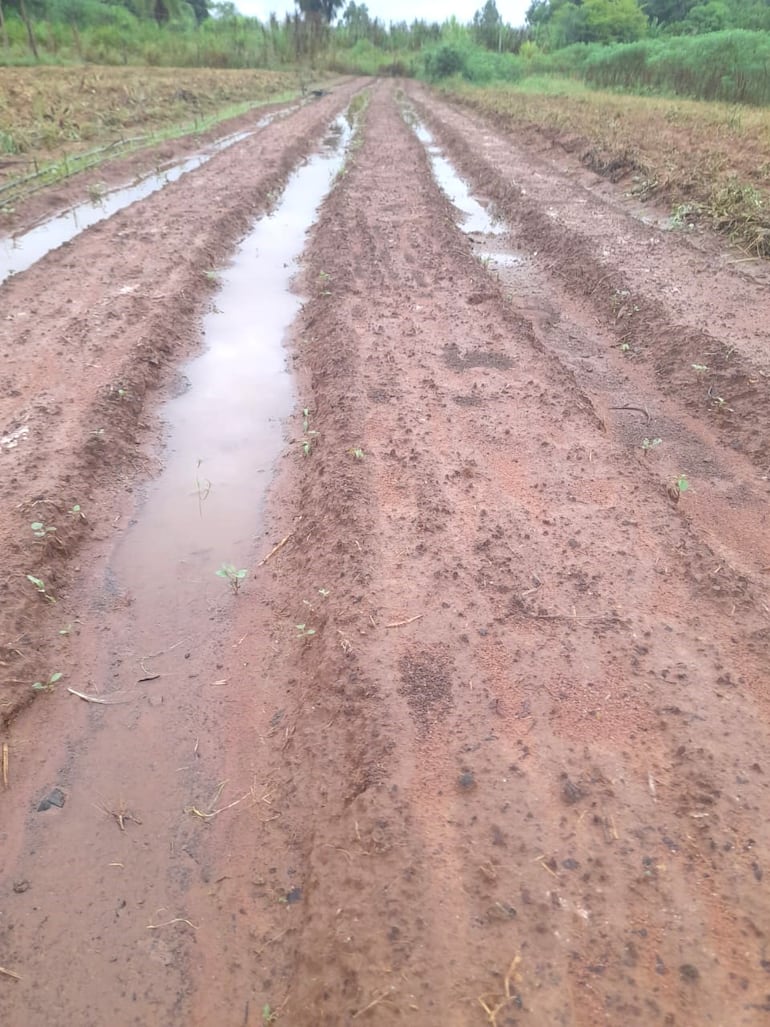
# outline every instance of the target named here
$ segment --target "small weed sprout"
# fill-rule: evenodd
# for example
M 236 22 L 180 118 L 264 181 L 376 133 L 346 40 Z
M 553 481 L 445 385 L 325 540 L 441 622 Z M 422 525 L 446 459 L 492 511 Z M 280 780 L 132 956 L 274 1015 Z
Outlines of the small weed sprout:
M 677 490 L 680 495 L 689 489 L 690 485 L 687 476 L 684 474 L 680 474 L 676 481 L 675 486 Z
M 110 397 L 119 401 L 129 400 L 130 396 L 128 389 L 123 384 L 118 383 L 116 384 L 110 384 L 109 389 L 109 393 Z
M 627 354 L 631 352 L 631 346 L 628 341 L 624 341 L 619 346 L 620 350 L 623 354 Z
M 239 591 L 241 583 L 246 577 L 248 573 L 246 569 L 237 569 L 233 564 L 223 563 L 221 567 L 216 571 L 216 575 L 226 580 L 229 584 L 233 592 L 237 595 Z
M 650 439 L 645 437 L 642 442 L 642 448 L 646 455 L 650 450 L 659 446 L 662 442 L 662 438 L 656 438 Z
M 106 192 L 106 186 L 102 183 L 94 182 L 89 185 L 87 190 L 90 201 L 94 205 L 99 205 L 103 202 Z
M 350 450 L 352 456 L 357 460 L 363 460 L 365 455 L 364 450 L 361 448 L 357 447 Z
M 266 1003 L 263 1007 L 262 1012 L 263 1025 L 268 1025 L 276 1022 L 278 1014 L 272 1010 L 270 1004 Z
M 49 603 L 55 603 L 56 599 L 48 593 L 44 580 L 30 574 L 26 575 L 27 580 L 31 582 L 39 594 L 40 593 Z
M 318 590 L 318 594 L 323 598 L 327 598 L 330 594 L 330 590 L 323 588 L 319 588 Z
M 302 412 L 303 416 L 303 437 L 300 441 L 300 445 L 302 450 L 303 456 L 307 457 L 311 455 L 315 440 L 318 436 L 319 432 L 310 428 L 310 412 L 309 408 L 303 408 Z
M 297 636 L 304 639 L 312 637 L 316 634 L 316 630 L 307 626 L 305 623 L 295 625 L 297 632 Z
M 52 525 L 48 525 L 40 521 L 36 521 L 31 523 L 30 527 L 35 538 L 43 541 L 56 539 L 56 527 Z
M 705 364 L 693 363 L 691 366 L 693 370 L 699 373 L 706 373 L 709 371 L 709 367 Z
M 52 692 L 57 682 L 62 678 L 63 674 L 62 672 L 53 672 L 46 681 L 37 681 L 33 683 L 32 687 L 35 692 Z
M 732 408 L 728 407 L 725 399 L 714 392 L 710 386 L 707 394 L 708 398 L 714 403 L 716 409 L 721 413 L 727 412 L 732 413 Z

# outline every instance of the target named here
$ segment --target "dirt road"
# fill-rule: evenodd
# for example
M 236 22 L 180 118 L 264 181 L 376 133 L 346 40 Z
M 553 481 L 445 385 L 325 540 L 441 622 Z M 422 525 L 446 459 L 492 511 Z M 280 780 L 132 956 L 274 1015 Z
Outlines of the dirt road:
M 768 768 L 770 619 L 768 273 L 705 238 L 679 237 L 585 170 L 508 138 L 413 85 L 373 84 L 346 162 L 308 238 L 297 288 L 305 301 L 286 341 L 295 397 L 266 506 L 246 504 L 250 528 L 234 530 L 250 572 L 235 595 L 220 587 L 217 546 L 176 554 L 188 531 L 182 508 L 210 525 L 220 469 L 207 463 L 180 488 L 160 529 L 141 532 L 158 505 L 149 479 L 170 464 L 185 432 L 161 450 L 163 397 L 184 392 L 180 362 L 200 345 L 199 318 L 221 300 L 205 271 L 222 266 L 252 217 L 274 203 L 290 168 L 313 149 L 362 84 L 354 82 L 268 126 L 162 191 L 93 228 L 3 285 L 2 451 L 3 654 L 7 787 L 0 792 L 0 1009 L 7 1024 L 357 1025 L 756 1025 L 770 1015 Z M 418 117 L 506 227 L 469 235 L 431 173 L 430 156 L 410 125 Z M 226 432 L 234 395 L 224 394 L 203 435 Z M 20 699 L 55 670 L 65 676 L 25 708 Z M 54 524 L 61 542 L 30 539 L 31 520 Z M 29 586 L 28 573 L 44 582 L 55 604 Z M 258 335 L 268 312 L 257 311 L 247 322 Z

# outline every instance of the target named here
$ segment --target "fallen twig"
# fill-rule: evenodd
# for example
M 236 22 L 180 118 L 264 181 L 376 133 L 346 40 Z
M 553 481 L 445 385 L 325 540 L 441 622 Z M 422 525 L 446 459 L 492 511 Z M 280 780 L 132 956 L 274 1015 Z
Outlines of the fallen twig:
M 202 811 L 194 806 L 186 807 L 184 811 L 205 820 L 211 819 L 220 813 L 230 809 L 236 806 L 246 799 L 250 797 L 256 801 L 253 788 L 238 799 L 222 807 L 208 811 Z M 217 799 L 224 785 L 224 782 L 218 789 Z
M 651 421 L 651 416 L 648 409 L 629 405 L 624 405 L 620 406 L 612 406 L 608 409 L 615 410 L 621 410 L 638 412 L 644 414 L 648 423 Z
M 16 973 L 15 972 L 1 966 L 0 967 L 0 974 L 7 976 L 13 979 L 18 981 L 22 979 L 21 976 Z
M 386 1001 L 388 996 L 392 994 L 394 990 L 393 985 L 378 995 L 367 1005 L 352 1015 L 352 1020 L 356 1019 L 379 1004 Z
M 87 694 L 68 687 L 67 691 L 87 702 L 92 703 L 108 705 L 123 703 L 131 701 L 130 698 L 102 697 Z
M 4 742 L 2 748 L 2 775 L 4 788 L 8 788 L 9 751 L 9 747 L 7 742 Z
M 386 628 L 394 628 L 404 626 L 409 624 L 420 619 L 425 615 L 419 614 L 405 620 L 384 624 Z
M 183 923 L 191 927 L 192 929 L 197 931 L 199 928 L 193 923 L 189 919 L 177 917 L 163 923 L 147 925 L 147 929 L 153 930 L 179 923 Z
M 270 552 L 259 562 L 258 566 L 262 566 L 268 562 L 293 536 L 295 533 L 293 530 L 272 548 Z

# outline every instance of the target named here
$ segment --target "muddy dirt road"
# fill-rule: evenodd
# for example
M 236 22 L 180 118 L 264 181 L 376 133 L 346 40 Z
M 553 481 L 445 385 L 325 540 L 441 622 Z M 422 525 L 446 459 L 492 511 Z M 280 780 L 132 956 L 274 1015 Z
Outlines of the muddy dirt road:
M 770 729 L 769 273 L 704 237 L 684 238 L 565 156 L 520 144 L 412 84 L 350 82 L 270 123 L 153 195 L 107 219 L 0 285 L 2 486 L 4 786 L 0 791 L 0 1013 L 9 1025 L 326 1025 L 756 1025 L 770 1016 L 768 761 Z M 439 187 L 436 174 L 469 212 L 464 216 Z

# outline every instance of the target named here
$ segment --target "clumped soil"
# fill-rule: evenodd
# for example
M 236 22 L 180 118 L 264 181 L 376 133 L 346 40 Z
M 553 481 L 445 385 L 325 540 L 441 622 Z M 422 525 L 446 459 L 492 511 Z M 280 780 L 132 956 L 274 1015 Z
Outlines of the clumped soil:
M 550 160 L 416 85 L 373 84 L 359 139 L 309 238 L 299 287 L 306 301 L 286 345 L 297 382 L 297 412 L 262 521 L 256 520 L 252 573 L 236 598 L 190 624 L 179 646 L 174 610 L 143 610 L 167 641 L 151 663 L 150 640 L 130 637 L 137 611 L 103 584 L 123 518 L 137 514 L 130 491 L 162 464 L 156 405 L 195 343 L 197 318 L 211 294 L 201 269 L 215 265 L 356 86 L 300 110 L 7 282 L 0 432 L 28 426 L 26 438 L 3 452 L 3 625 L 6 719 L 41 668 L 67 667 L 90 686 L 142 683 L 133 705 L 98 710 L 56 688 L 6 725 L 10 775 L 2 802 L 0 964 L 21 978 L 0 977 L 0 1006 L 10 1023 L 264 1024 L 271 1016 L 294 1027 L 418 1022 L 432 1025 L 763 1024 L 768 1008 L 767 794 L 770 535 L 768 531 L 768 347 L 753 317 L 767 305 L 768 285 L 711 240 L 685 240 L 639 220 L 634 204 L 569 160 Z M 512 231 L 493 245 L 521 258 L 506 274 L 478 261 L 402 112 L 416 108 L 482 199 L 505 217 Z M 52 503 L 63 545 L 35 546 L 26 524 Z M 55 589 L 56 608 L 26 588 L 29 568 Z M 318 434 L 302 456 L 303 408 Z M 66 519 L 74 502 L 88 504 L 89 521 Z

